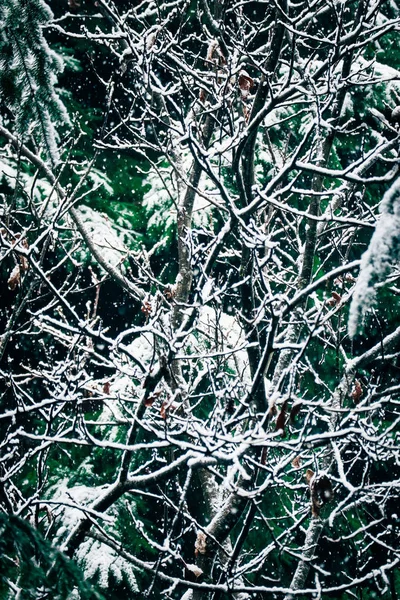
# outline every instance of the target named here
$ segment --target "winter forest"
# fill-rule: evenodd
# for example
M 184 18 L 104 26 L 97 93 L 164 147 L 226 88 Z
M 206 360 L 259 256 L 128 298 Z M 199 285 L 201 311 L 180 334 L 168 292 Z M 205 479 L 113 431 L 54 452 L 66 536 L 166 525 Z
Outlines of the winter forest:
M 400 599 L 400 3 L 389 0 L 0 0 L 0 600 L 211 600 Z

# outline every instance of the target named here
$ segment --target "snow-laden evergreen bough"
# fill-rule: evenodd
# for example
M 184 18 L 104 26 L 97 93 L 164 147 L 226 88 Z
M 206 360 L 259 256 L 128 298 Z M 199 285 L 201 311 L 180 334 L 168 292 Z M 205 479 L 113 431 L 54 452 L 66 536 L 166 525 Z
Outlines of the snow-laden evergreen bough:
M 383 281 L 397 267 L 400 260 L 400 178 L 397 178 L 385 194 L 381 202 L 379 219 L 367 250 L 362 257 L 359 277 L 353 293 L 349 316 L 349 333 L 352 338 L 357 332 L 368 310 L 374 306 L 376 297 L 375 285 Z
M 22 2 L 14 0 L 2 0 L 0 4 L 0 88 L 2 100 L 10 112 L 2 118 L 4 124 L 14 120 L 15 131 L 23 143 L 32 135 L 38 145 L 42 146 L 45 156 L 54 166 L 59 160 L 57 124 L 68 125 L 70 120 L 65 108 L 54 88 L 57 80 L 57 74 L 63 70 L 63 63 L 61 57 L 51 49 L 42 32 L 42 27 L 52 20 L 52 12 L 44 0 L 27 0 Z

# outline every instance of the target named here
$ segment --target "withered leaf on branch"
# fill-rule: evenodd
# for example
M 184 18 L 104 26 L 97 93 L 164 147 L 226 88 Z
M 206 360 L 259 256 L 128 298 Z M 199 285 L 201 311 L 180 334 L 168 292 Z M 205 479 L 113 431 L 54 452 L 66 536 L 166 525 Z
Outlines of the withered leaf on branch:
M 332 291 L 331 296 L 332 297 L 327 300 L 327 305 L 330 306 L 336 306 L 341 302 L 342 298 L 337 292 Z
M 307 469 L 305 475 L 306 480 L 309 484 L 315 473 L 311 469 Z
M 271 419 L 277 415 L 278 413 L 278 411 L 276 405 L 276 398 L 272 396 L 269 399 L 269 406 L 268 415 L 270 419 Z
M 249 75 L 246 71 L 241 71 L 239 74 L 238 81 L 238 85 L 241 92 L 242 97 L 247 97 L 247 96 L 249 92 L 254 86 L 254 81 Z
M 363 393 L 363 389 L 359 380 L 355 380 L 354 385 L 351 392 L 351 397 L 356 405 L 360 402 L 360 398 L 362 397 Z
M 207 546 L 207 538 L 206 534 L 202 531 L 198 531 L 197 536 L 195 543 L 195 555 L 202 554 L 206 554 Z
M 152 307 L 150 302 L 146 301 L 142 303 L 141 311 L 146 315 L 144 316 L 149 316 L 152 312 Z
M 19 255 L 19 257 L 20 267 L 23 273 L 27 272 L 29 265 L 28 261 L 26 257 L 22 255 Z
M 312 515 L 317 518 L 319 517 L 321 507 L 332 500 L 333 494 L 332 484 L 331 484 L 330 480 L 326 475 L 322 474 L 311 478 L 309 483 L 310 487 L 311 502 L 312 510 Z
M 212 62 L 217 65 L 222 66 L 226 65 L 226 61 L 225 57 L 222 52 L 217 40 L 212 40 L 208 47 L 206 59 L 209 67 Z
M 282 430 L 282 435 L 286 434 L 285 433 L 285 429 L 286 413 L 287 408 L 288 400 L 285 400 L 278 415 L 276 422 L 275 430 L 277 431 Z
M 345 276 L 345 281 L 349 283 L 356 283 L 357 281 L 357 279 L 350 273 L 346 273 Z
M 211 62 L 216 51 L 218 44 L 216 41 L 217 40 L 212 40 L 209 45 L 207 51 L 206 60 Z
M 166 420 L 167 416 L 169 412 L 174 412 L 180 405 L 176 402 L 172 400 L 165 400 L 162 404 L 160 410 L 160 414 L 162 419 Z
M 201 568 L 194 564 L 187 564 L 186 562 L 185 566 L 188 571 L 192 573 L 196 578 L 200 577 L 203 573 L 203 571 Z
M 290 412 L 290 423 L 293 424 L 302 407 L 302 403 L 300 402 L 298 402 L 293 405 Z
M 10 290 L 14 291 L 19 284 L 20 284 L 21 274 L 20 265 L 16 265 L 12 271 L 10 275 L 7 283 Z
M 173 299 L 176 295 L 176 286 L 173 286 L 171 285 L 167 287 L 165 291 L 165 297 L 168 299 Z
M 207 95 L 206 89 L 205 91 L 204 88 L 200 88 L 199 95 L 199 99 L 201 102 L 205 102 Z
M 294 468 L 298 469 L 301 465 L 301 460 L 300 456 L 296 456 L 292 461 L 292 463 L 291 463 L 293 467 Z

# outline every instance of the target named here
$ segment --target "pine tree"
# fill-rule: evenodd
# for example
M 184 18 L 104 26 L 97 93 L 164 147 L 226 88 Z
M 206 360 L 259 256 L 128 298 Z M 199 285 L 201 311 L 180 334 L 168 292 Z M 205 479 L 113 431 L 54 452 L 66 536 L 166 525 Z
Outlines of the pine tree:
M 55 90 L 57 75 L 62 71 L 63 65 L 61 58 L 50 48 L 43 34 L 42 28 L 51 20 L 52 14 L 47 4 L 42 0 L 0 0 L 0 90 L 3 106 L 7 109 L 3 114 L 3 123 L 11 125 L 22 144 L 33 141 L 36 147 L 41 148 L 48 160 L 55 166 L 59 160 L 57 124 L 69 124 L 69 118 L 64 106 Z
M 17 598 L 24 600 L 32 599 L 51 600 L 66 600 L 75 590 L 87 600 L 101 600 L 101 596 L 84 580 L 82 574 L 73 562 L 66 559 L 65 555 L 43 538 L 39 532 L 23 519 L 13 516 L 6 516 L 0 512 L 0 596 L 2 600 Z

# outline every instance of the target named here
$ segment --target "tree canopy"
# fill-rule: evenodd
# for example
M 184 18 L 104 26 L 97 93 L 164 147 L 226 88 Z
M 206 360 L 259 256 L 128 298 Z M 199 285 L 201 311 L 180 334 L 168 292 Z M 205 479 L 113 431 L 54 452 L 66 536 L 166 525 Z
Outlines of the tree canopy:
M 88 1 L 0 0 L 0 275 L 2 283 L 0 357 L 0 597 L 69 600 L 136 598 L 191 600 L 327 598 L 397 599 L 399 592 L 400 382 L 399 378 L 400 102 L 399 6 L 395 0 L 274 0 Z

